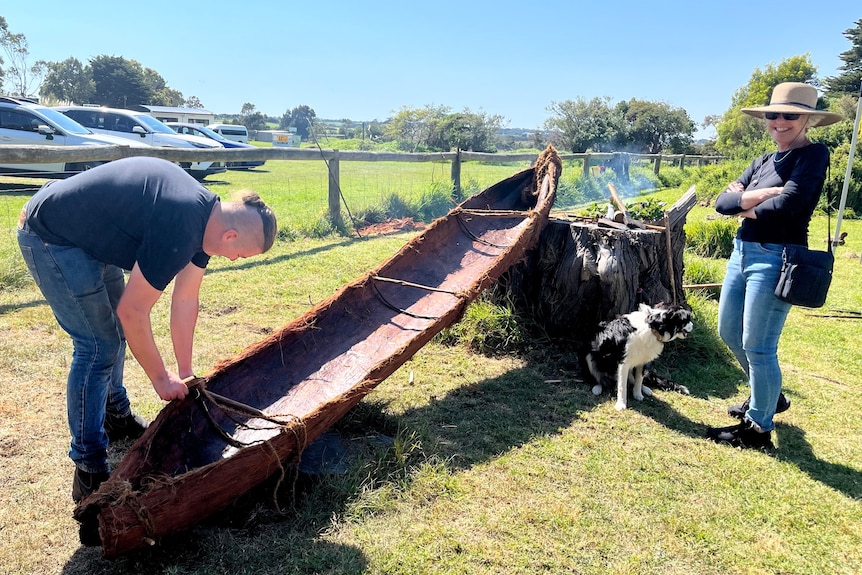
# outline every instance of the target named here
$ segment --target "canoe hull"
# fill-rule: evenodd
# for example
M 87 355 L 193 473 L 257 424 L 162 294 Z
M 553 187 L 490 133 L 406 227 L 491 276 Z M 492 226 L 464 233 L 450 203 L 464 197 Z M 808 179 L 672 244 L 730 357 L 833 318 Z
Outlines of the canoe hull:
M 111 478 L 74 510 L 81 523 L 98 526 L 104 556 L 111 557 L 157 542 L 162 538 L 200 522 L 299 458 L 305 446 L 333 425 L 372 390 L 442 330 L 459 320 L 467 305 L 536 244 L 554 200 L 561 167 L 555 151 L 549 147 L 534 165 L 472 197 L 432 224 L 377 269 L 342 288 L 330 298 L 236 356 L 218 365 L 186 399 L 169 403 L 121 461 Z

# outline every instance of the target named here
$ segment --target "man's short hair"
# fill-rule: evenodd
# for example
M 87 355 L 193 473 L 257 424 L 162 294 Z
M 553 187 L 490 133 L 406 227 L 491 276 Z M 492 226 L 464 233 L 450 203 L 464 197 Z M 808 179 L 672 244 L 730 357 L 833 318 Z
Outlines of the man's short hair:
M 241 198 L 243 205 L 250 209 L 254 209 L 259 215 L 261 219 L 263 228 L 263 252 L 268 251 L 274 243 L 277 232 L 277 221 L 272 209 L 265 204 L 258 194 L 248 191 L 241 192 Z

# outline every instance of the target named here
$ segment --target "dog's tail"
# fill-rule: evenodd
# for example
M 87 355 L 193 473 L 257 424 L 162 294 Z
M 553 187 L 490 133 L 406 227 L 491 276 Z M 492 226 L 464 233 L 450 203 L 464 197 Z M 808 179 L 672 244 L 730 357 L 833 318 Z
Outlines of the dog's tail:
M 591 386 L 592 393 L 595 395 L 600 395 L 605 385 L 605 379 L 603 375 L 598 369 L 592 356 L 592 351 L 580 356 L 581 362 L 581 371 L 583 376 L 584 382 Z
M 690 395 L 689 389 L 685 386 L 668 379 L 660 376 L 650 370 L 645 372 L 643 383 L 653 389 L 659 389 L 677 392 L 684 395 Z

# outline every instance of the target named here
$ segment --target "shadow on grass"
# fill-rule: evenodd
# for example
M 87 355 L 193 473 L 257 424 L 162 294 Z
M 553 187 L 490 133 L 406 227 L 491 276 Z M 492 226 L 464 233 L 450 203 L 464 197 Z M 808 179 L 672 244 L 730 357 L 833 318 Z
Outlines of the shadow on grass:
M 319 536 L 332 525 L 332 518 L 350 515 L 352 505 L 368 490 L 393 481 L 403 490 L 411 482 L 410 470 L 416 461 L 398 461 L 396 445 L 406 429 L 422 444 L 422 457 L 444 462 L 453 470 L 468 469 L 524 445 L 538 437 L 557 434 L 588 412 L 612 399 L 606 394 L 594 397 L 588 385 L 546 376 L 547 364 L 526 366 L 431 398 L 430 403 L 395 416 L 387 414 L 385 404 L 364 401 L 333 427 L 349 444 L 366 443 L 351 455 L 350 469 L 344 474 L 328 476 L 289 475 L 281 484 L 271 478 L 192 531 L 171 536 L 154 549 L 134 552 L 113 561 L 101 560 L 98 549 L 79 549 L 66 564 L 63 574 L 165 573 L 175 569 L 185 573 L 262 571 L 362 573 L 369 562 L 359 547 L 329 543 Z M 779 426 L 781 445 L 776 458 L 793 463 L 813 478 L 854 498 L 862 497 L 862 475 L 854 469 L 817 460 L 799 428 Z M 663 391 L 643 402 L 632 402 L 631 408 L 685 436 L 704 439 L 707 426 L 690 419 L 661 399 Z M 367 438 L 375 436 L 396 437 L 395 442 L 372 445 Z
M 0 305 L 0 316 L 10 312 L 19 310 L 24 308 L 37 307 L 47 305 L 47 302 L 43 299 L 38 299 L 27 302 L 12 304 L 4 304 Z
M 307 250 L 271 257 L 263 258 L 259 257 L 235 262 L 227 265 L 207 269 L 207 274 L 213 274 L 231 271 L 244 270 L 281 263 L 289 260 L 293 260 L 324 253 L 333 249 L 347 246 L 359 241 L 358 238 L 348 238 L 341 241 L 333 243 L 329 243 Z
M 99 548 L 81 547 L 73 554 L 60 572 L 64 575 L 90 575 L 186 573 L 328 573 L 359 574 L 365 571 L 368 562 L 358 547 L 325 541 L 312 532 L 299 533 L 295 530 L 276 525 L 269 527 L 265 536 L 252 532 L 220 532 L 201 538 L 200 530 L 175 536 L 155 549 L 126 555 L 115 560 L 101 559 Z
M 840 464 L 827 462 L 817 458 L 814 454 L 811 446 L 805 438 L 805 432 L 800 427 L 778 423 L 775 430 L 781 444 L 775 454 L 776 459 L 794 464 L 813 479 L 844 494 L 848 497 L 857 500 L 862 499 L 862 471 Z

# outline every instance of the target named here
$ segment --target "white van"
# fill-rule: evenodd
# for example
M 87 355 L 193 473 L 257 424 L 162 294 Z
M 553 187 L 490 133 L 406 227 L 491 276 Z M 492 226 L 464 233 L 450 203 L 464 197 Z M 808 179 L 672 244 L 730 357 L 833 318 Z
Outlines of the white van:
M 248 143 L 248 131 L 246 127 L 242 125 L 216 123 L 207 125 L 207 127 L 217 133 L 230 140 L 236 141 L 244 143 Z

